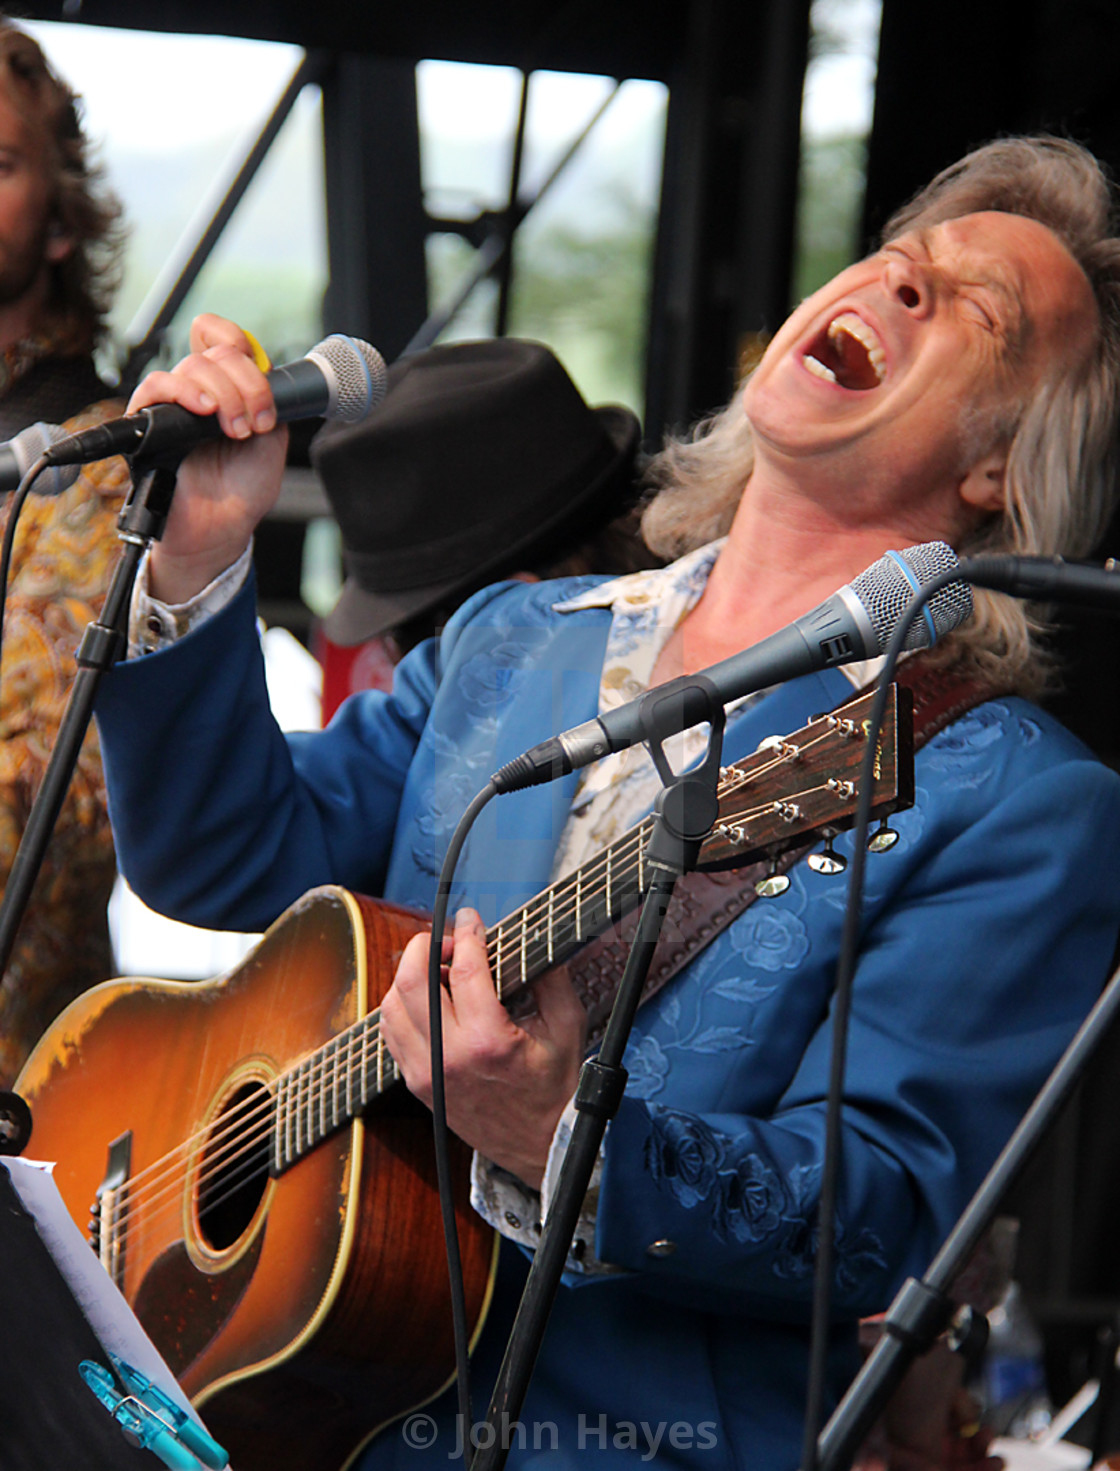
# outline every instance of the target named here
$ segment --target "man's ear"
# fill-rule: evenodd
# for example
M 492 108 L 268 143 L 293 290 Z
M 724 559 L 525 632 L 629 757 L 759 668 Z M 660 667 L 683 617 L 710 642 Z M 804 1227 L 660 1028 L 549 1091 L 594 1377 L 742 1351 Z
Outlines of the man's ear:
M 52 221 L 47 228 L 45 244 L 45 254 L 48 261 L 53 264 L 60 263 L 69 257 L 74 248 L 74 241 L 72 235 L 57 221 Z
M 985 455 L 970 468 L 959 483 L 958 492 L 964 504 L 984 514 L 1002 512 L 1005 505 L 1005 480 L 1007 465 L 1007 449 L 1001 446 Z

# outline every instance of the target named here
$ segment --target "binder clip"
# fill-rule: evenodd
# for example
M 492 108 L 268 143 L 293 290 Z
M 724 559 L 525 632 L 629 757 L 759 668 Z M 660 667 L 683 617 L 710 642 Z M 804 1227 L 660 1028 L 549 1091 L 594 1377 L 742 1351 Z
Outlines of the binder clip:
M 229 1464 L 228 1454 L 194 1419 L 176 1405 L 145 1376 L 117 1356 L 110 1354 L 109 1358 L 126 1392 L 121 1393 L 111 1372 L 92 1360 L 82 1360 L 78 1368 L 85 1382 L 121 1427 L 122 1433 L 130 1443 L 150 1450 L 172 1471 L 223 1471 Z

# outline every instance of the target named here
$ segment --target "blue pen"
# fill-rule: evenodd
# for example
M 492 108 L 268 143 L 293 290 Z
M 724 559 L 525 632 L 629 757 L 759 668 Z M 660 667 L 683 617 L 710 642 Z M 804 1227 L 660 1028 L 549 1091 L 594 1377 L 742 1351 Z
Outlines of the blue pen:
M 121 1396 L 116 1389 L 112 1374 L 93 1361 L 83 1360 L 78 1367 L 83 1379 L 118 1423 L 125 1438 L 131 1443 L 150 1450 L 172 1471 L 199 1471 L 200 1463 L 197 1457 L 179 1441 L 174 1431 L 149 1408 L 134 1398 Z
M 110 1353 L 109 1358 L 122 1382 L 130 1393 L 171 1425 L 177 1435 L 211 1471 L 223 1471 L 229 1464 L 228 1453 L 190 1416 L 176 1405 L 145 1376 L 125 1361 Z
M 109 1355 L 129 1393 L 121 1396 L 112 1374 L 96 1362 L 84 1360 L 78 1366 L 83 1379 L 117 1421 L 125 1437 L 132 1443 L 150 1450 L 172 1471 L 202 1471 L 203 1466 L 220 1471 L 228 1465 L 228 1457 L 224 1450 L 145 1377 L 131 1366 Z

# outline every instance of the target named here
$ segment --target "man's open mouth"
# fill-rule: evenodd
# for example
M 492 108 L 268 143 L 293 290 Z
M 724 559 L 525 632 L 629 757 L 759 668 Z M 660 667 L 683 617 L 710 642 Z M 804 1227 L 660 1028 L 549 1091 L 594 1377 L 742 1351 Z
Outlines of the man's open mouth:
M 877 387 L 886 376 L 886 355 L 878 335 L 854 312 L 844 312 L 829 323 L 810 347 L 803 359 L 806 368 L 816 376 L 851 390 L 867 390 Z

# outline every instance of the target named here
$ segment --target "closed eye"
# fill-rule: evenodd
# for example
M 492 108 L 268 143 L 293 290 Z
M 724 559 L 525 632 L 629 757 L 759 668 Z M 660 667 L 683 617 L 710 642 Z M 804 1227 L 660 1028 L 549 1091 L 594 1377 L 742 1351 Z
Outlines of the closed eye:
M 973 320 L 977 321 L 982 327 L 991 332 L 996 333 L 1000 331 L 1000 321 L 994 310 L 983 301 L 974 297 L 963 297 L 962 301 L 965 309 Z

